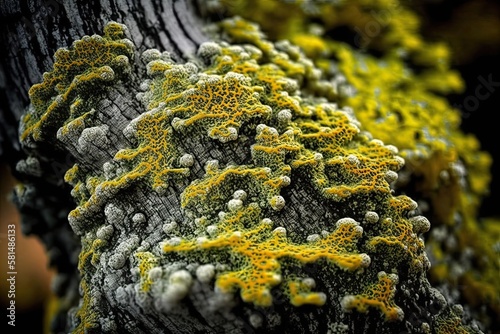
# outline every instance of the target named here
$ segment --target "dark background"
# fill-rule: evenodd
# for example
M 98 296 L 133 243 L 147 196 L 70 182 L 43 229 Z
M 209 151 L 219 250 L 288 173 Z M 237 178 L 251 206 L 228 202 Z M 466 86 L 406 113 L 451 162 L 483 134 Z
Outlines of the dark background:
M 492 179 L 489 196 L 484 199 L 480 211 L 480 217 L 500 217 L 499 201 L 500 195 L 500 143 L 497 116 L 500 110 L 500 73 L 499 69 L 500 61 L 500 2 L 495 0 L 450 0 L 438 1 L 427 0 L 416 3 L 422 22 L 422 32 L 426 40 L 445 41 L 450 45 L 453 57 L 453 68 L 461 73 L 466 85 L 465 93 L 448 96 L 452 106 L 464 105 L 465 99 L 469 96 L 475 96 L 477 87 L 481 84 L 479 77 L 486 79 L 491 75 L 491 81 L 498 83 L 488 98 L 480 101 L 476 108 L 463 109 L 461 127 L 464 132 L 474 134 L 480 142 L 482 150 L 489 152 L 493 157 L 492 174 Z M 481 93 L 487 92 L 482 88 Z

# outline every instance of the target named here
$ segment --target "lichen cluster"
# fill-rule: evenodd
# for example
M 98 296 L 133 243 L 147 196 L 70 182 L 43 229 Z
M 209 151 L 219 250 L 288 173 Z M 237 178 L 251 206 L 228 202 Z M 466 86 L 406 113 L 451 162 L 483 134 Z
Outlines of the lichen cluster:
M 123 29 L 117 24 L 108 24 L 105 29 L 103 37 L 96 35 L 74 42 L 71 49 L 60 49 L 54 54 L 55 61 L 54 70 L 44 73 L 43 82 L 35 85 L 30 89 L 29 94 L 33 110 L 26 114 L 22 122 L 23 130 L 21 134 L 21 139 L 24 145 L 29 145 L 30 141 L 36 141 L 40 142 L 47 139 L 47 136 L 54 136 L 54 130 L 69 131 L 62 126 L 69 120 L 75 119 L 90 111 L 89 105 L 93 99 L 93 92 L 100 87 L 111 85 L 125 75 L 129 64 L 129 59 L 133 53 L 133 46 L 130 40 L 124 38 Z
M 433 222 L 433 231 L 426 236 L 426 245 L 433 265 L 429 273 L 434 283 L 452 285 L 470 305 L 486 304 L 495 314 L 500 315 L 500 282 L 497 278 L 500 268 L 498 260 L 498 220 L 477 218 L 482 198 L 489 192 L 491 157 L 480 149 L 479 141 L 472 135 L 463 133 L 460 128 L 461 114 L 444 98 L 445 94 L 462 92 L 464 85 L 460 76 L 451 66 L 453 54 L 444 42 L 428 42 L 420 34 L 420 17 L 403 1 L 243 1 L 220 1 L 218 10 L 224 9 L 232 15 L 239 15 L 260 24 L 265 32 L 277 39 L 287 39 L 299 45 L 323 72 L 336 89 L 330 96 L 341 106 L 351 107 L 363 130 L 367 130 L 375 137 L 398 148 L 406 163 L 395 188 L 415 195 L 421 203 L 421 209 Z M 337 40 L 346 29 L 352 33 L 345 43 Z M 486 311 L 482 316 L 489 318 Z
M 271 42 L 256 24 L 237 17 L 211 25 L 206 32 L 214 39 L 201 45 L 187 63 L 176 62 L 167 51 L 147 50 L 138 57 L 123 25 L 108 23 L 102 36 L 85 37 L 56 54 L 54 69 L 29 91 L 33 106 L 23 121 L 22 144 L 32 148 L 51 144 L 68 151 L 76 146 L 77 163 L 65 173 L 65 181 L 72 185 L 76 207 L 69 215 L 69 223 L 83 243 L 79 259 L 82 300 L 72 319 L 75 333 L 96 330 L 111 332 L 123 327 L 126 333 L 148 322 L 140 317 L 150 316 L 171 330 L 174 324 L 197 327 L 189 317 L 195 309 L 207 326 L 219 332 L 230 332 L 227 312 L 240 305 L 244 324 L 273 331 L 282 323 L 272 316 L 275 305 L 314 320 L 317 314 L 326 315 L 328 330 L 344 327 L 361 314 L 377 329 L 417 332 L 480 332 L 473 321 L 463 325 L 460 310 L 429 285 L 425 274 L 430 266 L 423 239 L 431 224 L 415 201 L 404 194 L 410 178 L 423 177 L 419 193 L 439 215 L 431 217 L 453 230 L 457 214 L 465 221 L 458 233 L 475 231 L 474 209 L 466 209 L 469 194 L 475 205 L 488 179 L 480 176 L 490 162 L 482 152 L 467 150 L 477 143 L 458 131 L 458 116 L 435 91 L 447 92 L 461 87 L 460 79 L 449 70 L 445 51 L 439 46 L 429 51 L 416 34 L 416 25 L 401 26 L 401 19 L 416 21 L 409 11 L 398 8 L 401 18 L 390 20 L 387 33 L 378 42 L 386 54 L 382 60 L 355 52 L 353 48 L 304 30 L 311 16 L 323 19 L 326 27 L 367 18 L 359 13 L 362 2 L 349 5 L 307 2 L 285 5 L 296 9 L 268 31 L 289 40 Z M 246 14 L 258 23 L 267 22 L 277 2 L 260 1 Z M 401 50 L 430 69 L 427 74 L 414 74 L 400 58 Z M 494 278 L 482 274 L 499 264 L 486 264 L 481 274 L 492 287 L 483 295 L 495 305 Z M 451 195 L 453 206 L 439 204 L 433 193 Z M 125 96 L 132 109 L 124 112 L 113 105 Z M 441 244 L 435 237 L 428 242 L 433 260 Z M 264 323 L 256 309 L 268 308 Z M 245 8 L 244 3 L 230 8 L 237 14 Z M 466 274 L 472 286 L 480 278 Z M 459 169 L 462 164 L 471 172 L 465 176 Z M 418 311 L 421 317 L 416 323 L 410 318 Z M 436 70 L 445 79 L 439 87 Z M 278 298 L 282 294 L 287 297 L 284 306 Z M 417 293 L 421 306 L 414 306 Z M 459 241 L 471 245 L 467 238 Z

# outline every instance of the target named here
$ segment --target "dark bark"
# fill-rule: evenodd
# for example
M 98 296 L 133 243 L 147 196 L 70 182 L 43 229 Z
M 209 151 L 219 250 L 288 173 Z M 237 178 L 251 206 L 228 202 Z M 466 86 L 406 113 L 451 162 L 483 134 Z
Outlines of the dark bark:
M 195 15 L 197 9 L 191 1 L 83 1 L 37 0 L 24 1 L 6 0 L 0 5 L 1 49 L 0 67 L 1 107 L 1 140 L 5 141 L 1 148 L 2 157 L 12 164 L 18 161 L 21 153 L 16 131 L 20 117 L 29 103 L 28 91 L 32 85 L 41 81 L 43 73 L 52 68 L 54 54 L 57 49 L 70 46 L 72 42 L 84 36 L 100 32 L 108 21 L 117 21 L 128 26 L 131 38 L 138 49 L 139 53 L 149 48 L 156 48 L 162 51 L 169 51 L 181 60 L 189 58 L 195 51 L 200 43 L 206 40 L 201 30 L 203 26 L 201 18 Z
M 17 203 L 23 217 L 23 232 L 37 234 L 47 246 L 52 265 L 58 270 L 55 288 L 62 301 L 58 316 L 53 325 L 53 331 L 83 330 L 79 324 L 85 321 L 86 332 L 155 333 L 249 333 L 259 331 L 273 333 L 317 332 L 388 333 L 411 329 L 422 332 L 436 322 L 444 322 L 460 313 L 460 308 L 451 308 L 440 294 L 428 284 L 423 268 L 415 274 L 403 263 L 397 263 L 404 292 L 395 297 L 405 314 L 404 321 L 388 323 L 376 311 L 344 313 L 340 300 L 354 291 L 359 292 L 359 282 L 365 278 L 337 268 L 331 270 L 324 261 L 305 266 L 305 270 L 316 282 L 320 290 L 328 292 L 331 300 L 323 309 L 310 306 L 294 307 L 277 291 L 272 291 L 275 302 L 269 309 L 242 302 L 239 297 L 220 295 L 201 280 L 193 280 L 190 296 L 170 310 L 167 302 L 140 295 L 134 288 L 137 278 L 132 265 L 109 265 L 116 254 L 132 259 L 131 251 L 152 251 L 167 233 L 160 232 L 168 221 L 192 222 L 181 208 L 179 195 L 189 183 L 206 175 L 203 167 L 208 160 L 217 159 L 222 167 L 230 164 L 243 165 L 251 162 L 249 148 L 254 142 L 255 133 L 246 133 L 237 141 L 222 145 L 203 134 L 184 138 L 178 144 L 182 151 L 191 153 L 195 159 L 190 178 L 161 192 L 139 185 L 122 192 L 106 193 L 104 201 L 93 206 L 94 211 L 82 214 L 83 218 L 68 221 L 68 213 L 76 206 L 70 196 L 70 187 L 64 183 L 63 174 L 76 162 L 84 172 L 103 177 L 103 165 L 111 161 L 119 150 L 133 146 L 132 140 L 124 134 L 124 129 L 144 112 L 144 108 L 136 97 L 146 68 L 139 55 L 145 50 L 153 48 L 168 52 L 174 61 L 181 63 L 194 59 L 199 45 L 208 39 L 203 32 L 205 12 L 202 2 L 176 1 L 53 1 L 22 2 L 6 1 L 0 6 L 2 39 L 0 47 L 8 51 L 2 54 L 2 70 L 0 78 L 2 106 L 0 132 L 1 154 L 26 186 L 16 193 Z M 42 81 L 42 74 L 53 67 L 53 55 L 57 49 L 68 46 L 85 35 L 101 34 L 108 21 L 116 21 L 128 27 L 128 36 L 137 48 L 132 59 L 134 68 L 129 78 L 102 92 L 93 105 L 97 111 L 90 124 L 94 130 L 106 126 L 108 145 L 96 140 L 85 144 L 96 146 L 91 150 L 85 149 L 73 132 L 56 140 L 54 133 L 45 146 L 27 144 L 21 149 L 17 127 L 29 104 L 28 91 L 31 86 Z M 292 172 L 294 183 L 281 193 L 286 200 L 287 208 L 279 213 L 268 208 L 262 210 L 278 227 L 285 227 L 294 242 L 305 242 L 306 237 L 324 229 L 332 228 L 333 222 L 345 217 L 354 217 L 358 222 L 364 219 L 366 211 L 381 207 L 388 196 L 365 199 L 352 196 L 352 204 L 327 203 L 299 172 Z M 95 250 L 85 233 L 106 235 L 109 248 L 102 251 L 101 258 L 88 260 Z M 377 282 L 377 273 L 387 266 L 382 257 L 373 259 L 367 278 Z M 168 275 L 194 263 L 175 260 Z M 282 271 L 293 276 L 298 270 L 294 262 L 287 262 Z M 115 226 L 113 238 L 101 227 Z M 141 224 L 145 216 L 148 220 L 147 226 L 138 228 L 132 224 Z M 363 244 L 373 232 L 368 225 Z M 79 291 L 78 262 L 83 280 Z M 411 296 L 418 294 L 420 299 L 417 305 Z M 81 315 L 77 309 L 95 312 Z M 78 259 L 81 246 L 85 249 Z M 196 214 L 199 208 L 189 208 Z
M 54 331 L 60 331 L 67 327 L 67 311 L 79 302 L 77 265 L 80 242 L 68 225 L 67 215 L 75 205 L 69 194 L 70 188 L 62 182 L 65 171 L 74 164 L 75 160 L 71 154 L 59 153 L 59 157 L 48 157 L 42 162 L 41 171 L 35 176 L 17 172 L 16 164 L 27 157 L 19 142 L 19 121 L 29 105 L 28 92 L 31 86 L 42 81 L 42 74 L 52 68 L 54 60 L 53 56 L 57 49 L 70 46 L 72 42 L 84 36 L 101 32 L 107 22 L 116 21 L 127 25 L 130 33 L 129 37 L 136 45 L 138 53 L 150 48 L 168 51 L 176 58 L 182 61 L 189 58 L 206 38 L 201 31 L 203 26 L 202 19 L 195 15 L 196 9 L 191 1 L 86 1 L 32 0 L 28 1 L 6 0 L 0 4 L 0 99 L 0 161 L 9 165 L 12 172 L 17 179 L 30 185 L 23 196 L 14 196 L 22 216 L 23 233 L 37 235 L 44 243 L 50 259 L 50 266 L 58 271 L 54 290 L 62 299 L 59 313 L 54 321 Z M 143 68 L 144 64 L 137 60 L 137 66 Z

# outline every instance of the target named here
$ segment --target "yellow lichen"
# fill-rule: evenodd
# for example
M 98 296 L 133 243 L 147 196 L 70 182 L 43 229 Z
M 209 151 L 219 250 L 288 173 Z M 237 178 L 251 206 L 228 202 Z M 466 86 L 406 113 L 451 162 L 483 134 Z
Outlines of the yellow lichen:
M 218 234 L 212 238 L 193 240 L 183 240 L 178 244 L 174 245 L 167 242 L 163 247 L 164 252 L 194 253 L 198 251 L 210 252 L 218 250 L 228 252 L 234 263 L 230 265 L 233 270 L 221 273 L 216 280 L 216 284 L 222 291 L 231 292 L 237 287 L 243 300 L 261 306 L 269 306 L 272 302 L 271 289 L 282 282 L 280 260 L 285 258 L 296 260 L 303 264 L 313 262 L 323 258 L 345 270 L 354 270 L 365 267 L 369 264 L 369 257 L 365 254 L 356 253 L 356 243 L 361 234 L 361 230 L 356 222 L 352 221 L 339 222 L 333 232 L 323 238 L 308 244 L 298 244 L 290 241 L 286 235 L 286 231 L 282 228 L 272 229 L 272 223 L 268 220 L 261 219 L 261 209 L 254 203 L 235 211 L 226 213 L 221 221 L 215 224 Z M 316 295 L 304 296 L 302 290 L 292 284 L 290 292 L 293 303 L 302 304 L 306 303 L 319 305 Z
M 150 270 L 158 265 L 158 259 L 152 253 L 148 252 L 140 252 L 133 254 L 138 261 L 139 275 L 140 273 L 141 281 L 140 285 L 141 287 L 141 291 L 146 292 L 150 290 L 152 283 L 153 285 L 153 280 L 149 276 Z
M 85 279 L 80 282 L 82 293 L 82 300 L 76 315 L 80 320 L 78 326 L 74 329 L 73 333 L 78 334 L 87 332 L 90 329 L 99 327 L 99 315 L 92 308 L 93 298 L 89 285 Z M 79 256 L 79 260 L 78 269 L 81 271 L 92 266 L 97 264 L 99 256 L 99 248 L 103 245 L 103 241 L 99 239 L 93 240 L 95 241 L 87 240 L 82 243 L 82 250 Z
M 66 174 L 65 181 L 74 186 L 72 194 L 79 206 L 68 215 L 77 233 L 84 235 L 78 267 L 82 274 L 83 302 L 76 316 L 81 319 L 76 332 L 100 326 L 93 312 L 96 303 L 88 279 L 100 264 L 101 252 L 110 240 L 97 238 L 95 228 L 77 227 L 94 215 L 100 215 L 106 200 L 132 185 L 149 185 L 161 195 L 175 177 L 182 176 L 179 197 L 184 215 L 182 237 L 165 240 L 162 257 L 146 251 L 136 253 L 140 291 L 149 293 L 160 266 L 184 256 L 188 263 L 218 263 L 215 285 L 223 292 L 239 292 L 242 300 L 260 306 L 272 305 L 272 289 L 283 289 L 293 305 L 326 305 L 327 293 L 313 291 L 313 279 L 298 277 L 306 264 L 321 261 L 327 271 L 344 270 L 359 286 L 341 284 L 343 309 L 364 312 L 376 307 L 388 321 L 401 320 L 403 312 L 395 303 L 397 275 L 380 272 L 376 281 L 369 261 L 376 257 L 374 265 L 407 270 L 404 275 L 423 274 L 428 265 L 421 234 L 425 229 L 414 215 L 418 205 L 407 196 L 395 196 L 395 190 L 419 195 L 430 204 L 434 222 L 454 234 L 448 246 L 456 255 L 471 249 L 471 269 L 454 275 L 448 260 L 456 261 L 444 247 L 446 241 L 429 238 L 428 248 L 437 262 L 430 274 L 437 282 L 450 281 L 472 288 L 461 293 L 473 305 L 485 304 L 500 315 L 498 275 L 498 222 L 478 222 L 476 217 L 480 199 L 488 192 L 490 157 L 479 150 L 477 139 L 460 132 L 460 114 L 441 95 L 463 90 L 462 78 L 450 67 L 450 53 L 443 43 L 426 43 L 419 34 L 419 19 L 397 0 L 365 1 L 298 1 L 294 3 L 262 0 L 252 2 L 239 0 L 229 10 L 262 24 L 273 39 L 287 39 L 274 43 L 267 39 L 257 25 L 240 18 L 221 21 L 212 31 L 224 40 L 201 47 L 194 61 L 179 65 L 158 52 L 149 53 L 148 76 L 137 95 L 146 109 L 122 131 L 131 146 L 119 151 L 97 174 L 76 163 Z M 53 70 L 30 90 L 32 109 L 23 120 L 22 142 L 42 141 L 49 136 L 67 137 L 91 124 L 96 92 L 124 77 L 134 48 L 124 37 L 124 27 L 114 22 L 106 26 L 104 36 L 84 37 L 70 48 L 57 51 Z M 274 215 L 282 225 L 288 224 L 287 198 L 296 203 L 294 191 L 326 207 L 329 217 L 290 223 L 295 235 L 287 236 L 287 230 L 264 217 Z M 245 163 L 220 166 L 208 155 L 194 157 L 183 150 L 199 139 L 214 140 L 223 155 L 230 144 L 246 152 Z M 349 26 L 357 32 L 356 46 L 380 53 L 378 58 L 333 40 L 337 27 Z M 466 332 L 457 313 L 438 315 L 435 328 L 437 333 Z M 404 175 L 419 179 L 418 185 L 395 181 L 406 160 Z M 183 271 L 171 281 L 183 280 L 186 294 L 192 279 L 189 272 Z M 323 225 L 316 234 L 306 237 L 297 233 L 301 228 Z M 376 36 L 367 35 L 366 27 L 376 20 L 382 28 Z M 343 218 L 345 211 L 361 222 L 368 209 L 372 218 L 363 221 L 363 227 L 352 218 Z
M 81 304 L 76 314 L 80 321 L 78 325 L 71 333 L 78 334 L 82 334 L 86 333 L 90 330 L 94 330 L 100 327 L 99 320 L 99 314 L 93 311 L 91 305 L 93 301 L 93 298 L 88 285 L 85 280 L 81 280 L 81 285 L 83 293 L 83 296 Z
M 310 305 L 322 306 L 326 303 L 326 298 L 325 294 L 321 293 L 310 292 L 311 287 L 304 283 L 303 280 L 298 280 L 294 281 L 290 281 L 288 284 L 288 289 L 290 296 L 290 300 L 291 304 L 295 306 Z
M 228 166 L 223 169 L 207 164 L 205 176 L 187 186 L 181 195 L 183 207 L 203 216 L 196 233 L 202 234 L 205 229 L 210 228 L 210 237 L 188 238 L 173 242 L 167 241 L 162 249 L 167 253 L 180 253 L 189 258 L 201 258 L 208 262 L 212 253 L 215 259 L 221 256 L 221 251 L 228 252 L 233 260 L 230 268 L 217 276 L 216 285 L 223 291 L 229 292 L 238 289 L 243 300 L 267 307 L 272 301 L 270 290 L 282 282 L 281 261 L 286 258 L 305 263 L 314 262 L 323 258 L 343 269 L 353 270 L 365 267 L 371 262 L 369 256 L 357 253 L 355 245 L 363 230 L 352 219 L 340 222 L 332 233 L 306 244 L 296 244 L 288 239 L 283 228 L 271 229 L 270 222 L 261 219 L 260 213 L 263 208 L 282 208 L 280 191 L 291 183 L 294 171 L 316 186 L 317 192 L 327 200 L 341 201 L 356 195 L 370 195 L 386 205 L 385 213 L 392 218 L 385 220 L 387 226 L 380 228 L 380 239 L 371 236 L 368 242 L 374 245 L 385 240 L 394 248 L 392 262 L 404 261 L 397 258 L 398 246 L 408 250 L 408 260 L 421 263 L 423 246 L 405 216 L 408 211 L 415 209 L 414 202 L 405 197 L 391 199 L 390 182 L 394 182 L 395 172 L 403 166 L 403 160 L 396 156 L 396 149 L 362 134 L 350 111 L 337 109 L 335 105 L 311 98 L 302 98 L 295 95 L 298 87 L 304 83 L 307 76 L 311 76 L 308 85 L 313 85 L 320 79 L 312 74 L 317 70 L 301 53 L 290 45 L 283 45 L 284 53 L 276 52 L 273 45 L 266 42 L 255 28 L 241 20 L 236 19 L 221 25 L 238 42 L 251 44 L 261 50 L 257 52 L 246 44 L 226 48 L 222 46 L 209 67 L 212 75 L 222 75 L 226 71 L 242 74 L 249 83 L 264 88 L 258 103 L 271 106 L 272 112 L 263 119 L 276 127 L 261 124 L 250 128 L 255 130 L 255 144 L 251 146 L 252 165 Z M 308 291 L 306 287 L 291 278 L 285 278 L 292 305 L 310 304 L 323 305 L 325 298 L 324 294 Z M 241 188 L 244 184 L 248 197 L 259 201 L 245 206 L 242 201 L 230 199 L 229 195 Z M 229 211 L 219 214 L 219 222 L 214 221 L 215 215 L 227 201 Z M 392 309 L 387 317 L 393 317 Z
M 118 152 L 115 156 L 116 161 L 130 162 L 135 165 L 132 170 L 121 176 L 115 181 L 120 184 L 126 180 L 139 180 L 148 176 L 154 190 L 161 187 L 165 187 L 168 180 L 173 176 L 180 176 L 188 174 L 188 169 L 179 165 L 177 161 L 180 155 L 176 146 L 176 139 L 172 132 L 173 130 L 168 122 L 168 118 L 164 112 L 160 112 L 152 114 L 143 114 L 140 121 L 137 124 L 135 137 L 142 142 L 136 149 L 125 149 Z
M 397 307 L 394 301 L 394 297 L 396 289 L 395 286 L 398 281 L 397 276 L 393 274 L 387 274 L 381 271 L 378 275 L 378 282 L 369 286 L 364 292 L 358 295 L 344 297 L 342 304 L 343 308 L 347 310 L 355 309 L 360 312 L 365 313 L 367 312 L 369 307 L 374 307 L 379 309 L 385 316 L 388 321 L 394 321 L 402 318 L 403 314 L 401 309 Z
M 145 181 L 155 190 L 167 189 L 173 176 L 180 175 L 187 179 L 190 163 L 183 162 L 183 139 L 206 136 L 223 144 L 240 141 L 239 136 L 243 135 L 251 157 L 246 165 L 228 165 L 220 169 L 216 161 L 205 160 L 205 176 L 190 181 L 180 196 L 182 207 L 192 215 L 198 214 L 196 230 L 186 234 L 181 240 L 167 241 L 163 247 L 166 257 L 177 253 L 191 259 L 201 259 L 205 262 L 224 262 L 226 255 L 232 259 L 217 276 L 215 285 L 224 292 L 239 292 L 243 300 L 261 306 L 268 306 L 272 304 L 271 289 L 282 285 L 294 306 L 309 304 L 322 306 L 328 296 L 322 292 L 317 292 L 294 276 L 283 277 L 282 268 L 292 262 L 300 266 L 320 260 L 349 272 L 368 267 L 371 257 L 357 250 L 363 230 L 355 220 L 348 218 L 325 223 L 330 233 L 321 232 L 306 243 L 297 242 L 286 236 L 286 230 L 280 226 L 273 230 L 269 219 L 264 219 L 263 212 L 286 210 L 286 201 L 282 194 L 283 189 L 298 181 L 309 182 L 327 205 L 365 196 L 370 198 L 366 205 L 380 210 L 383 218 L 374 228 L 378 235 L 368 234 L 365 247 L 377 251 L 384 243 L 393 255 L 387 258 L 394 265 L 400 262 L 421 263 L 423 246 L 405 216 L 415 207 L 407 197 L 394 198 L 390 186 L 404 162 L 397 154 L 397 149 L 360 132 L 360 125 L 349 108 L 340 109 L 322 95 L 332 96 L 333 88 L 322 82 L 321 72 L 297 47 L 289 43 L 274 44 L 264 39 L 256 27 L 238 18 L 221 23 L 220 29 L 240 43 L 229 46 L 223 43 L 200 47 L 199 53 L 206 63 L 178 65 L 161 56 L 149 62 L 147 89 L 140 97 L 147 110 L 126 127 L 123 132 L 133 145 L 117 152 L 112 163 L 121 170 L 111 176 L 86 175 L 86 171 L 77 165 L 68 172 L 65 179 L 74 186 L 73 194 L 80 205 L 69 214 L 70 221 L 76 221 L 103 204 L 102 195 L 111 196 L 139 181 Z M 148 272 L 162 261 L 149 253 L 137 253 L 141 291 L 150 291 L 152 282 Z M 89 263 L 97 264 L 99 244 L 85 248 L 80 259 L 81 268 Z M 396 256 L 400 249 L 407 250 L 405 258 Z M 80 125 L 74 121 L 67 127 Z
M 253 168 L 244 166 L 230 167 L 222 171 L 214 170 L 209 170 L 203 179 L 196 180 L 188 186 L 182 194 L 182 206 L 196 208 L 201 203 L 205 203 L 206 209 L 210 208 L 210 203 L 214 203 L 226 199 L 225 195 L 232 190 L 232 192 L 237 191 L 240 184 L 248 184 L 253 182 L 255 190 L 250 193 L 253 194 L 267 193 L 269 198 L 279 193 L 281 186 L 278 178 L 274 178 L 267 170 L 262 167 L 257 167 Z M 202 209 L 200 206 L 198 209 Z
M 44 73 L 42 82 L 31 87 L 29 94 L 33 110 L 23 118 L 23 132 L 20 139 L 25 140 L 31 135 L 34 140 L 41 141 L 50 133 L 54 134 L 64 123 L 67 119 L 74 118 L 91 111 L 90 102 L 93 97 L 91 93 L 95 86 L 105 86 L 109 82 L 113 82 L 121 77 L 126 71 L 129 60 L 133 53 L 133 48 L 128 40 L 124 39 L 125 30 L 124 26 L 117 23 L 110 23 L 104 28 L 105 33 L 102 37 L 97 35 L 85 37 L 75 42 L 70 49 L 59 49 L 55 54 L 55 63 L 52 71 Z
M 483 294 L 463 293 L 469 302 L 477 303 L 478 296 L 499 315 L 500 287 L 497 283 L 498 269 L 497 255 L 489 251 L 497 241 L 490 239 L 477 216 L 481 198 L 487 194 L 490 178 L 491 157 L 480 149 L 478 141 L 474 136 L 464 134 L 460 128 L 460 111 L 451 106 L 442 95 L 462 92 L 464 85 L 459 75 L 451 66 L 453 55 L 445 42 L 425 42 L 420 33 L 420 18 L 405 2 L 395 0 L 379 1 L 364 0 L 331 2 L 313 1 L 239 1 L 230 3 L 221 0 L 231 15 L 238 15 L 259 24 L 265 33 L 276 40 L 289 39 L 299 46 L 336 85 L 334 94 L 328 96 L 341 106 L 350 106 L 360 123 L 360 129 L 369 131 L 374 137 L 399 148 L 401 156 L 406 160 L 406 172 L 419 181 L 410 185 L 418 196 L 429 203 L 433 214 L 431 218 L 434 227 L 447 226 L 448 232 L 461 242 L 448 253 L 462 253 L 472 249 L 471 265 L 475 266 L 474 286 L 484 285 L 484 292 L 495 286 L 496 298 L 490 298 L 488 293 Z M 464 265 L 443 252 L 445 239 L 436 239 L 431 232 L 427 237 L 427 246 L 433 258 L 442 258 L 441 262 L 431 267 L 431 277 L 440 283 L 446 282 L 456 286 L 458 278 L 451 275 L 450 265 Z M 349 29 L 354 35 L 351 41 L 355 47 L 336 41 L 336 28 Z M 318 164 L 309 153 L 295 162 L 319 170 Z M 251 38 L 235 28 L 235 33 L 228 33 L 236 40 Z M 376 51 L 377 58 L 358 49 Z M 327 185 L 326 178 L 316 177 L 316 182 Z M 335 195 L 342 195 L 346 190 L 336 188 Z M 472 276 L 466 273 L 462 279 L 470 282 Z M 475 240 L 485 240 L 480 246 Z M 407 179 L 401 185 L 406 186 Z
M 463 310 L 460 306 L 457 310 L 452 308 L 445 310 L 437 317 L 436 322 L 435 332 L 438 334 L 465 334 L 470 333 L 470 328 L 462 324 L 461 318 Z

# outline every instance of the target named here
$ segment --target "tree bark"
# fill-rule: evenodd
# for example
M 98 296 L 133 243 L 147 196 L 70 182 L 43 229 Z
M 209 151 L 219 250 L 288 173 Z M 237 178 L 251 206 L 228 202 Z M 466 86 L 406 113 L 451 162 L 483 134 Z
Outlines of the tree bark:
M 16 192 L 17 203 L 23 217 L 23 232 L 37 234 L 46 244 L 52 265 L 59 271 L 54 286 L 62 303 L 52 328 L 53 332 L 186 333 L 316 333 L 427 332 L 460 318 L 462 309 L 447 304 L 443 296 L 429 284 L 425 276 L 425 263 L 416 271 L 403 261 L 397 264 L 398 276 L 382 271 L 388 264 L 376 256 L 365 273 L 377 293 L 384 287 L 392 291 L 399 278 L 401 290 L 396 298 L 397 308 L 390 302 L 382 307 L 390 309 L 387 322 L 377 311 L 349 312 L 365 277 L 333 266 L 322 260 L 305 264 L 299 271 L 296 262 L 284 260 L 282 272 L 294 277 L 302 269 L 330 299 L 323 307 L 308 305 L 297 307 L 290 304 L 280 289 L 270 292 L 274 301 L 271 306 L 247 303 L 237 294 L 222 293 L 206 280 L 203 263 L 225 272 L 220 264 L 173 257 L 170 263 L 151 269 L 145 254 L 160 254 L 160 243 L 167 238 L 173 247 L 178 240 L 169 232 L 175 221 L 182 233 L 187 234 L 205 219 L 211 220 L 223 209 L 238 211 L 242 203 L 235 193 L 233 201 L 208 213 L 205 206 L 194 205 L 184 210 L 179 194 L 217 168 L 214 159 L 221 166 L 247 166 L 257 159 L 251 154 L 260 132 L 274 133 L 257 123 L 242 132 L 236 141 L 215 140 L 204 132 L 186 136 L 176 141 L 176 150 L 189 153 L 186 164 L 192 166 L 189 177 L 166 187 L 149 188 L 145 180 L 109 191 L 92 186 L 95 179 L 113 179 L 119 168 L 128 168 L 111 164 L 117 153 L 137 145 L 136 139 L 126 134 L 135 130 L 136 121 L 154 113 L 155 109 L 145 112 L 141 97 L 145 73 L 151 70 L 141 54 L 148 49 L 167 51 L 173 64 L 202 63 L 199 46 L 210 39 L 203 30 L 208 22 L 204 2 L 178 1 L 32 1 L 25 3 L 7 0 L 0 6 L 3 32 L 0 46 L 8 51 L 2 54 L 2 108 L 0 130 L 1 152 L 25 186 Z M 85 35 L 101 34 L 111 20 L 128 26 L 127 36 L 136 47 L 129 59 L 133 70 L 108 89 L 96 92 L 83 127 L 47 134 L 46 142 L 19 142 L 18 124 L 25 113 L 34 113 L 28 95 L 29 88 L 43 80 L 43 73 L 53 68 L 55 50 L 68 47 Z M 345 217 L 354 217 L 357 221 L 370 220 L 364 215 L 390 198 L 389 191 L 379 197 L 352 196 L 351 202 L 325 202 L 304 173 L 292 172 L 292 184 L 270 200 L 271 206 L 259 203 L 264 216 L 273 222 L 277 233 L 288 232 L 287 237 L 299 244 L 317 240 L 322 230 L 330 230 L 322 236 L 346 230 L 358 235 L 360 248 L 378 233 L 376 229 L 364 224 L 365 232 Z M 87 178 L 84 187 L 96 193 L 88 198 L 89 206 L 76 204 L 70 195 L 78 198 L 77 185 L 73 190 L 64 181 L 64 174 L 77 163 L 79 172 L 97 177 Z M 169 278 L 148 295 L 139 291 L 143 279 L 142 266 L 149 270 L 148 278 L 157 275 Z M 422 247 L 413 245 L 420 260 L 424 259 Z M 70 212 L 76 205 L 82 212 L 77 219 Z M 308 290 L 313 284 L 307 278 L 302 288 Z M 223 78 L 236 85 L 232 73 Z M 312 76 L 299 85 L 308 85 L 315 80 Z M 417 230 L 410 238 L 417 245 Z M 179 296 L 188 284 L 190 293 Z M 284 210 L 279 202 L 285 200 L 287 206 Z M 321 301 L 322 295 L 309 295 Z M 313 159 L 322 160 L 321 153 Z M 184 65 L 187 73 L 192 66 Z M 412 297 L 419 294 L 418 302 Z M 415 217 L 414 222 L 423 222 Z
M 23 233 L 38 235 L 47 249 L 51 266 L 59 273 L 55 279 L 55 292 L 62 300 L 59 311 L 53 322 L 53 332 L 59 332 L 68 327 L 67 312 L 78 303 L 80 297 L 78 292 L 79 276 L 77 267 L 80 242 L 67 223 L 67 215 L 75 205 L 69 194 L 70 188 L 63 182 L 63 174 L 76 162 L 72 154 L 64 154 L 60 160 L 44 161 L 37 176 L 17 172 L 16 164 L 27 157 L 19 142 L 19 121 L 30 103 L 28 93 L 31 86 L 42 81 L 42 74 L 51 69 L 54 62 L 54 54 L 59 48 L 66 47 L 83 36 L 101 32 L 107 22 L 118 21 L 127 24 L 130 37 L 137 48 L 138 54 L 147 49 L 154 48 L 169 52 L 181 62 L 193 55 L 200 43 L 207 39 L 202 32 L 203 19 L 196 15 L 197 9 L 192 1 L 82 1 L 40 0 L 26 1 L 6 0 L 0 6 L 0 47 L 6 52 L 1 52 L 0 69 L 0 160 L 9 165 L 16 179 L 31 185 L 23 199 L 16 197 L 17 204 L 22 216 Z M 137 60 L 137 66 L 144 68 L 144 64 Z

